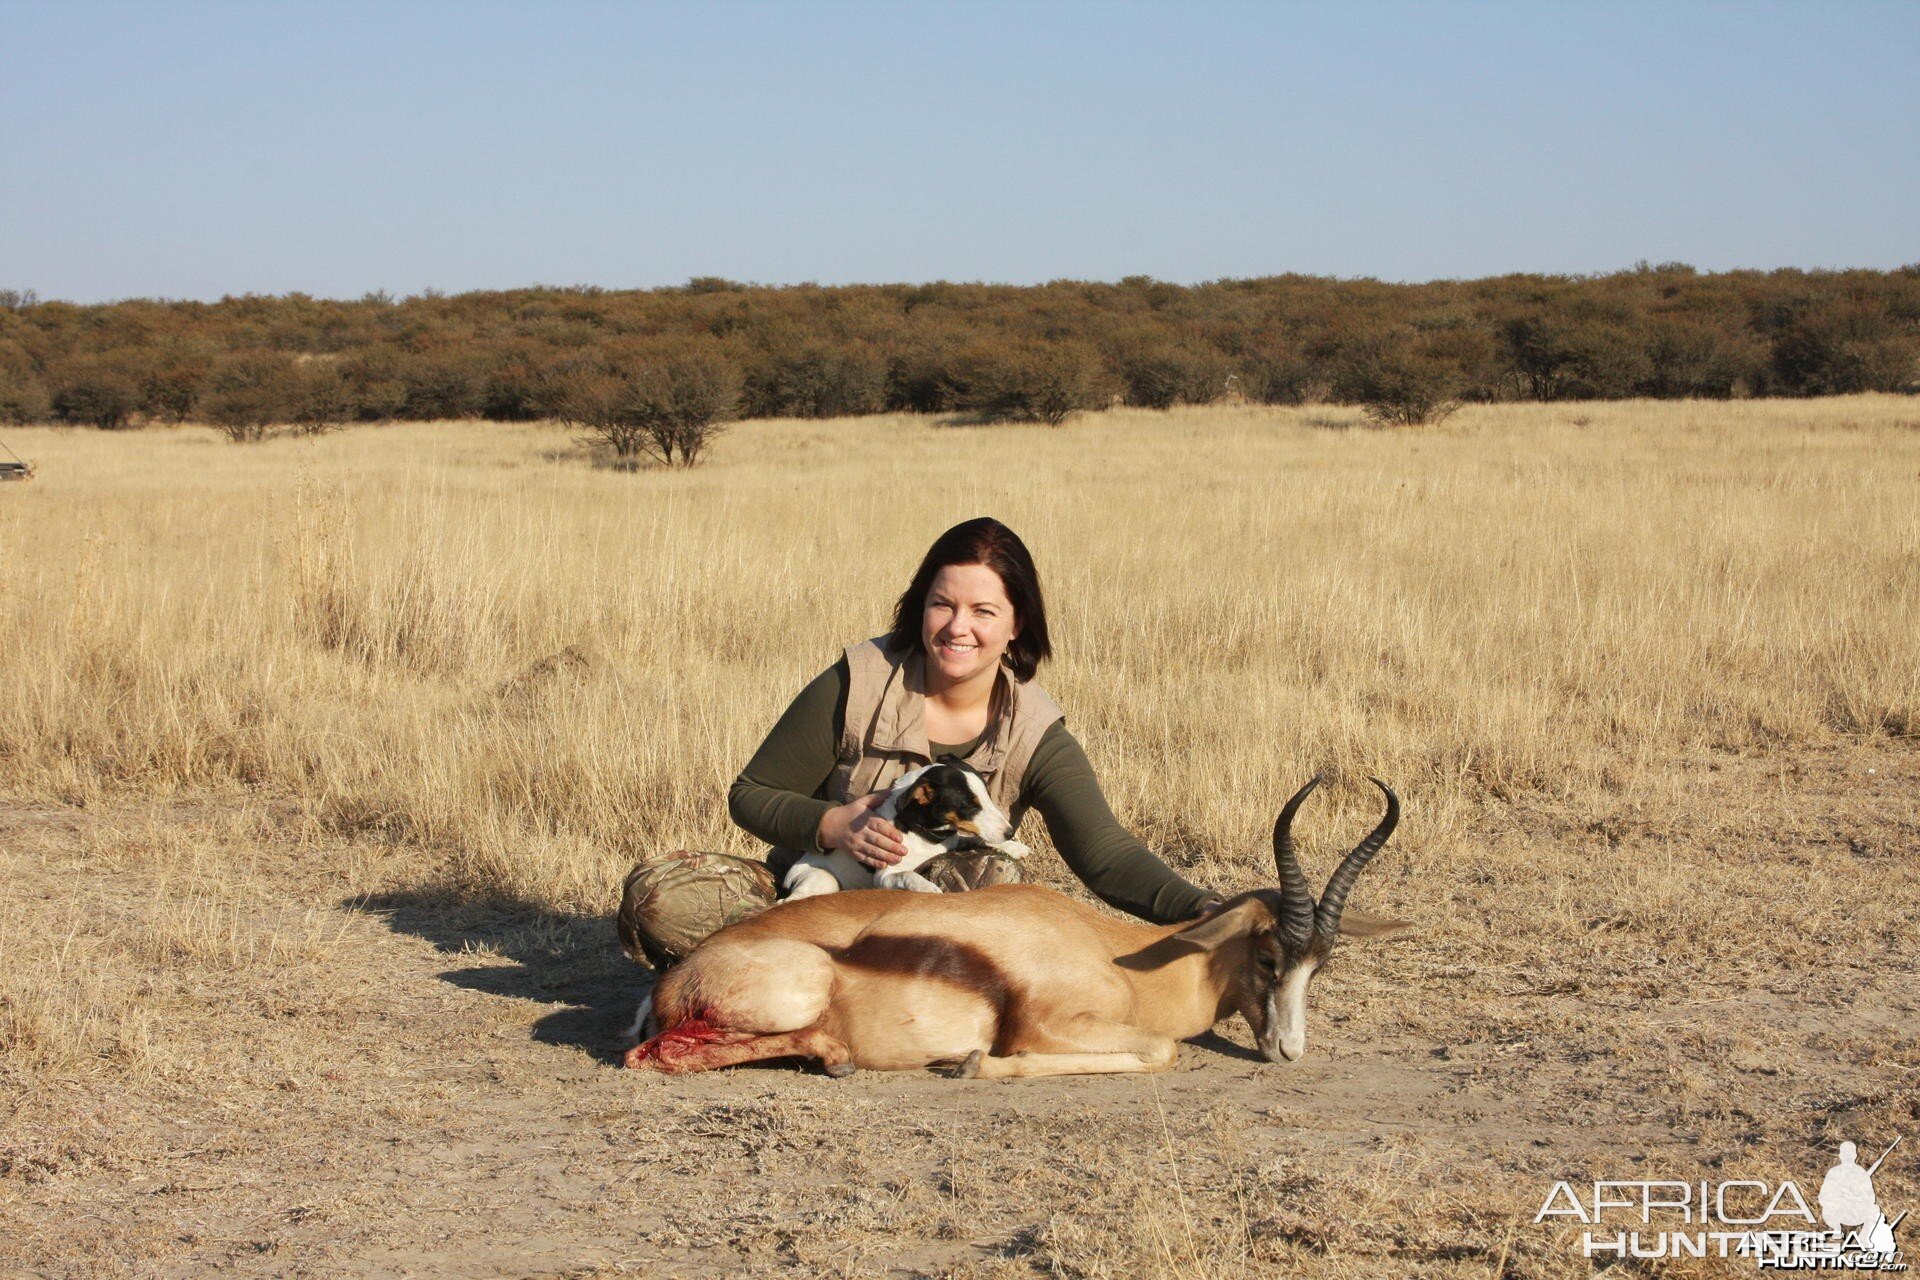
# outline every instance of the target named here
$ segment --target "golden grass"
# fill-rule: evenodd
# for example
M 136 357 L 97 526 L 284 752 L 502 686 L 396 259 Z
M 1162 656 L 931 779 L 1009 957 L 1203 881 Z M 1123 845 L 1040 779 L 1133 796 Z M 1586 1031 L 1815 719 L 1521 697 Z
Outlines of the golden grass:
M 1372 812 L 1365 772 L 1392 779 L 1410 804 L 1403 844 L 1442 858 L 1471 844 L 1484 798 L 1537 796 L 1577 805 L 1632 792 L 1654 763 L 1696 752 L 1913 732 L 1920 703 L 1920 437 L 1911 400 L 1883 397 L 1785 403 L 1639 403 L 1468 409 L 1436 431 L 1365 431 L 1352 413 L 1231 408 L 1095 416 L 1064 429 L 942 428 L 914 418 L 739 425 L 697 472 L 625 474 L 593 467 L 557 429 L 479 424 L 413 425 L 234 448 L 206 431 L 13 433 L 42 478 L 0 493 L 0 786 L 15 797 L 86 803 L 111 795 L 266 789 L 338 829 L 379 832 L 450 854 L 451 873 L 470 888 L 597 910 L 634 857 L 678 845 L 752 852 L 725 816 L 723 789 L 789 696 L 848 642 L 877 632 L 924 545 L 953 520 L 989 511 L 1018 528 L 1036 552 L 1054 609 L 1057 661 L 1045 672 L 1124 820 L 1193 875 L 1236 885 L 1265 877 L 1262 831 L 1279 799 L 1317 768 L 1346 784 L 1305 825 L 1343 838 Z
M 343 924 L 331 901 L 292 906 L 270 888 L 258 865 L 261 846 L 282 841 L 263 830 L 263 814 L 245 809 L 189 811 L 131 826 L 90 827 L 69 840 L 27 841 L 11 830 L 0 866 L 0 1062 L 27 1078 L 68 1076 L 98 1068 L 122 1077 L 174 1070 L 167 1017 L 183 996 L 190 1005 L 247 982 L 271 982 L 279 972 L 321 964 L 334 956 Z M 43 886 L 79 876 L 95 882 L 85 893 L 49 894 Z M 51 864 L 42 854 L 64 844 Z
M 1920 1129 L 1911 919 L 1920 908 L 1920 754 L 1894 739 L 1848 735 L 1839 742 L 1650 763 L 1630 790 L 1461 798 L 1474 817 L 1455 843 L 1393 844 L 1361 886 L 1362 903 L 1415 916 L 1419 934 L 1388 946 L 1347 946 L 1314 990 L 1309 1056 L 1289 1067 L 1251 1062 L 1210 1041 L 1186 1047 L 1173 1073 L 968 1085 L 910 1074 L 834 1080 L 788 1068 L 669 1079 L 613 1069 L 640 982 L 603 918 L 444 893 L 381 891 L 437 872 L 435 853 L 366 830 L 338 838 L 297 802 L 206 787 L 171 799 L 103 796 L 86 807 L 0 804 L 0 1218 L 0 1273 L 80 1277 L 167 1274 L 665 1275 L 1201 1278 L 1245 1274 L 1568 1277 L 1592 1274 L 1574 1231 L 1530 1221 L 1553 1179 L 1613 1176 L 1816 1178 L 1842 1138 L 1872 1150 Z M 1920 1198 L 1914 1163 L 1895 1159 L 1876 1178 L 1887 1204 Z M 1744 1262 L 1675 1265 L 1674 1276 L 1751 1274 Z M 1317 857 L 1350 834 L 1314 828 Z M 1251 855 L 1215 867 L 1257 879 Z
M 600 470 L 552 427 L 413 425 L 235 448 L 206 431 L 12 433 L 41 478 L 0 490 L 0 1198 L 26 1207 L 0 1258 L 57 1274 L 373 1268 L 385 1257 L 422 1274 L 524 1274 L 527 1232 L 573 1248 L 577 1274 L 899 1274 L 1206 1277 L 1243 1274 L 1588 1275 L 1569 1235 L 1528 1221 L 1553 1178 L 1635 1174 L 1808 1177 L 1844 1138 L 1880 1145 L 1915 1126 L 1911 934 L 1920 807 L 1912 749 L 1920 667 L 1920 407 L 1889 397 L 1793 403 L 1522 406 L 1465 410 L 1436 431 L 1367 431 L 1350 411 L 1225 409 L 1102 415 L 1061 429 L 937 427 L 922 419 L 742 424 L 693 474 Z M 1300 822 L 1311 866 L 1323 868 L 1374 819 L 1373 772 L 1401 790 L 1407 822 L 1358 890 L 1361 905 L 1418 920 L 1413 942 L 1346 949 L 1315 991 L 1309 1060 L 1269 1069 L 1195 1046 L 1175 1074 L 966 1090 L 938 1081 L 739 1072 L 648 1091 L 602 1062 L 636 986 L 601 920 L 631 859 L 673 845 L 756 851 L 725 819 L 724 788 L 790 695 L 848 642 L 877 632 L 922 548 L 950 522 L 986 511 L 1009 521 L 1036 550 L 1054 608 L 1057 661 L 1045 671 L 1124 820 L 1195 879 L 1228 889 L 1270 880 L 1265 831 L 1280 800 L 1316 768 L 1336 782 Z M 1881 1174 L 1890 1204 L 1920 1195 L 1908 1163 Z M 366 905 L 363 894 L 426 881 L 445 893 Z

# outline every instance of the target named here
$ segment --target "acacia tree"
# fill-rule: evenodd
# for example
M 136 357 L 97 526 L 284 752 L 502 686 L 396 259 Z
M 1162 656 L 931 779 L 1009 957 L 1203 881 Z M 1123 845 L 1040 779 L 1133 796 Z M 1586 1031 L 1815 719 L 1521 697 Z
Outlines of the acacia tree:
M 978 344 L 954 363 L 952 402 L 991 420 L 1041 423 L 1058 427 L 1074 412 L 1104 407 L 1109 397 L 1104 368 L 1098 353 L 1085 345 L 1064 342 L 1030 348 L 1012 343 Z
M 159 351 L 141 378 L 141 409 L 153 419 L 176 424 L 185 421 L 193 415 L 212 362 L 204 352 L 192 349 L 170 348 Z
M 76 359 L 59 369 L 54 376 L 50 405 L 53 415 L 60 421 L 92 425 L 104 430 L 127 428 L 139 405 L 140 387 L 134 361 L 122 353 L 110 352 Z
M 1363 404 L 1367 418 L 1380 425 L 1411 426 L 1437 423 L 1459 408 L 1458 374 L 1454 366 L 1422 345 L 1399 335 L 1356 343 L 1349 352 L 1334 390 L 1342 400 Z
M 29 423 L 46 420 L 53 412 L 45 386 L 27 353 L 16 346 L 0 341 L 0 423 Z
M 590 438 L 611 447 L 619 464 L 630 466 L 647 456 L 668 466 L 692 467 L 738 414 L 742 378 L 731 362 L 714 350 L 695 346 L 623 361 L 616 368 L 578 373 L 566 400 L 566 416 L 585 428 Z
M 290 420 L 292 395 L 290 389 L 293 359 L 280 353 L 255 352 L 228 359 L 213 370 L 199 412 L 233 443 L 253 443 L 266 439 L 274 426 Z

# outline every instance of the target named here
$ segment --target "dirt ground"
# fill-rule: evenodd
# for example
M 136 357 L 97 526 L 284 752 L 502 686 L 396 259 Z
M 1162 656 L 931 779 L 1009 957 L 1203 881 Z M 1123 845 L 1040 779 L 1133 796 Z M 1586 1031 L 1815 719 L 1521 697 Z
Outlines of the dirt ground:
M 1878 1182 L 1883 1204 L 1920 1205 L 1920 999 L 1912 921 L 1920 895 L 1920 750 L 1882 737 L 1835 748 L 1687 761 L 1675 771 L 1715 782 L 1698 805 L 1653 821 L 1524 803 L 1489 814 L 1485 865 L 1526 868 L 1553 854 L 1563 897 L 1540 928 L 1500 913 L 1503 878 L 1470 868 L 1487 919 L 1421 918 L 1419 885 L 1387 877 L 1375 892 L 1421 921 L 1418 935 L 1373 947 L 1351 943 L 1313 993 L 1308 1057 L 1293 1066 L 1258 1061 L 1238 1020 L 1187 1046 L 1171 1074 L 988 1083 L 865 1073 L 841 1081 L 785 1065 L 670 1079 L 616 1069 L 643 974 L 617 951 L 609 918 L 570 918 L 438 893 L 412 851 L 330 840 L 265 800 L 76 809 L 0 804 L 0 904 L 13 919 L 0 967 L 34 966 L 37 1011 L 16 1006 L 0 1111 L 0 1273 L 12 1276 L 899 1276 L 1586 1275 L 1573 1231 L 1532 1221 L 1555 1179 L 1788 1177 L 1814 1185 L 1843 1137 L 1872 1152 L 1906 1135 Z M 1664 921 L 1613 901 L 1606 868 L 1659 864 L 1701 884 L 1701 909 L 1755 920 L 1742 944 L 1690 947 L 1685 904 Z M 1809 937 L 1794 926 L 1815 899 L 1856 899 L 1841 936 Z M 89 1016 L 84 1055 L 60 1058 L 54 1030 Z M 1752 1263 L 1707 1261 L 1664 1274 L 1746 1274 Z M 1747 888 L 1731 899 L 1708 889 L 1730 867 Z M 30 1062 L 34 1025 L 46 1034 L 45 1061 Z

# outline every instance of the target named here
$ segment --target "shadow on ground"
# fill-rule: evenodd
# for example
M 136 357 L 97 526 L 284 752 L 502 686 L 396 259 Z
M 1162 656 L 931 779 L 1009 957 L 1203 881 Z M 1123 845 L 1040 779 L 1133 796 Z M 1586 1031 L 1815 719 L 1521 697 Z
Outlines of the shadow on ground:
M 491 963 L 447 970 L 437 976 L 453 985 L 492 995 L 561 1006 L 533 1023 L 532 1040 L 573 1048 L 605 1064 L 618 1065 L 628 1043 L 626 1034 L 638 1002 L 653 981 L 651 971 L 628 960 L 619 948 L 610 918 L 571 916 L 519 903 L 477 903 L 423 892 L 400 892 L 352 900 L 347 907 L 382 919 L 391 929 L 427 940 L 441 953 L 457 956 L 497 957 L 509 964 Z
M 1256 1050 L 1239 1045 L 1220 1035 L 1215 1031 L 1210 1030 L 1188 1039 L 1183 1043 L 1229 1058 L 1254 1063 L 1263 1063 L 1267 1060 Z

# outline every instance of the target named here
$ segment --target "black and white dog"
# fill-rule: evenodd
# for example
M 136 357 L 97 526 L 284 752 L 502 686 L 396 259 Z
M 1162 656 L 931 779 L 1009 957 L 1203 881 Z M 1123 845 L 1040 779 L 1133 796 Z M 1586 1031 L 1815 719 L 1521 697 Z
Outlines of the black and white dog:
M 942 890 L 916 870 L 942 853 L 989 848 L 1019 859 L 1031 852 L 1025 845 L 1009 839 L 1010 823 L 989 797 L 980 775 L 963 763 L 944 761 L 912 771 L 901 778 L 875 813 L 899 829 L 909 852 L 900 862 L 875 872 L 841 850 L 802 855 L 783 878 L 783 891 L 789 900 L 847 889 L 886 888 L 938 893 Z

